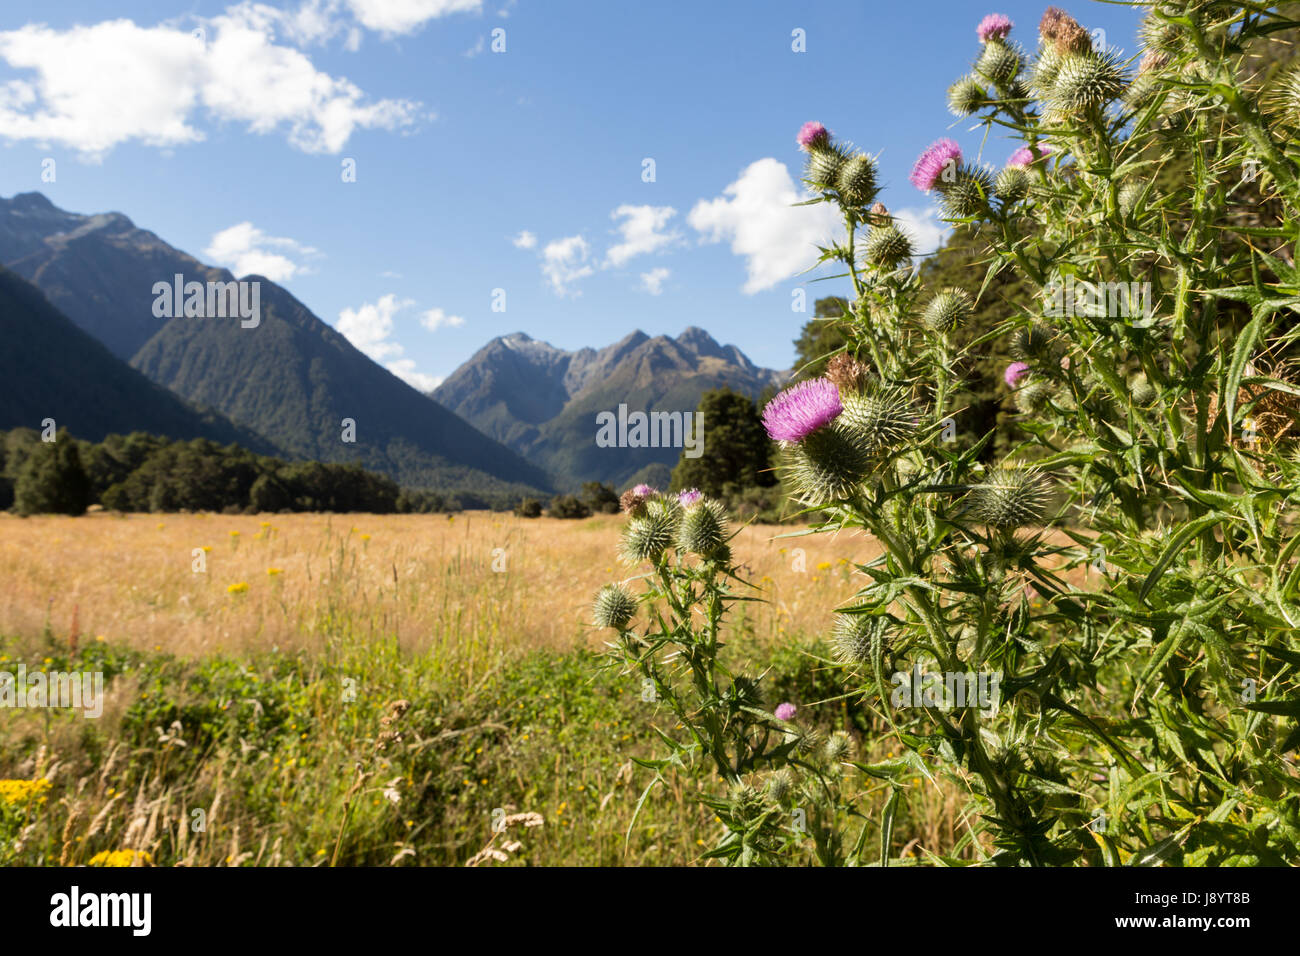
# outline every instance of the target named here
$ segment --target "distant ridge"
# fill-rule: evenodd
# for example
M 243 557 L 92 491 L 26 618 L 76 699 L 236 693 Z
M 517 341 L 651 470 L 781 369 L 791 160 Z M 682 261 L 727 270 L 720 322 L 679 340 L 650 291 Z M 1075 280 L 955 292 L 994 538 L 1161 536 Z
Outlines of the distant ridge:
M 519 332 L 491 340 L 431 393 L 434 398 L 485 432 L 554 474 L 560 483 L 569 486 L 585 480 L 599 480 L 621 485 L 655 465 L 660 476 L 678 460 L 680 448 L 603 448 L 596 446 L 596 414 L 627 404 L 629 411 L 693 412 L 705 390 L 726 386 L 753 397 L 788 378 L 787 373 L 756 367 L 735 345 L 721 345 L 704 330 L 692 325 L 675 338 L 636 331 L 608 347 L 568 352 Z

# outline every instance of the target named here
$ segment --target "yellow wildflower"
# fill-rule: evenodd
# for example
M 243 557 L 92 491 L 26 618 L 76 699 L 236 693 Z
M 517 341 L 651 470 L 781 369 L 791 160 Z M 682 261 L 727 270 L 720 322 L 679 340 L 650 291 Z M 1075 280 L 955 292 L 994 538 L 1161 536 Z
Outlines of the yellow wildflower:
M 115 867 L 129 867 L 135 865 L 137 860 L 142 864 L 147 864 L 151 862 L 151 856 L 146 852 L 129 849 L 110 851 L 102 851 L 91 858 L 88 864 L 92 866 Z
M 34 802 L 38 805 L 44 803 L 46 799 L 45 793 L 50 789 L 51 785 L 50 781 L 44 777 L 34 780 L 24 780 L 18 779 L 0 780 L 0 803 L 11 806 L 24 806 Z

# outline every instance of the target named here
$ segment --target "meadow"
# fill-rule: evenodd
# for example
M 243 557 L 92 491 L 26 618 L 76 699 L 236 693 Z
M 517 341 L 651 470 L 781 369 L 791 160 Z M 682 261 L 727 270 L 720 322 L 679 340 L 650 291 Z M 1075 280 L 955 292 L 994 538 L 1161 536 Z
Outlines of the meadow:
M 622 516 L 565 521 L 473 512 L 447 516 L 173 514 L 0 518 L 0 670 L 101 671 L 106 677 L 106 704 L 98 720 L 62 710 L 7 710 L 0 726 L 0 863 L 128 865 L 462 865 L 469 861 L 547 864 L 692 864 L 717 824 L 694 796 L 709 780 L 686 772 L 637 806 L 649 775 L 630 758 L 649 752 L 668 715 L 642 697 L 639 680 L 602 665 L 603 636 L 589 625 L 591 595 L 604 580 L 638 573 L 613 561 Z M 790 700 L 825 729 L 847 729 L 884 757 L 892 748 L 868 710 L 847 700 L 821 641 L 835 607 L 849 599 L 862 581 L 854 565 L 879 553 L 872 539 L 848 533 L 789 537 L 790 527 L 749 526 L 734 541 L 735 555 L 763 597 L 729 621 L 727 655 L 738 667 L 763 674 L 771 705 Z M 916 858 L 961 836 L 960 792 L 916 779 L 916 797 L 895 825 L 898 845 Z

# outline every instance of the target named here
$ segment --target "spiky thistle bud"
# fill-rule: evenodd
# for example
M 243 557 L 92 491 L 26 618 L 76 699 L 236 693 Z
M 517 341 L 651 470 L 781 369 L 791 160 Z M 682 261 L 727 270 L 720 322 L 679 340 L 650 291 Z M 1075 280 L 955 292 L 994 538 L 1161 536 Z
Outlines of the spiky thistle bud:
M 819 429 L 796 444 L 786 446 L 785 463 L 789 481 L 798 496 L 807 503 L 816 505 L 851 497 L 870 470 L 871 462 L 866 450 L 856 441 L 856 436 L 837 422 Z
M 1145 373 L 1139 373 L 1129 383 L 1130 395 L 1135 405 L 1146 406 L 1156 399 L 1156 391 L 1149 381 Z
M 1145 189 L 1145 185 L 1140 183 L 1125 183 L 1119 190 L 1117 196 L 1118 208 L 1123 215 L 1130 215 L 1134 210 Z
M 972 297 L 964 290 L 953 286 L 942 290 L 931 299 L 922 316 L 922 325 L 936 332 L 947 332 L 962 325 L 973 313 L 974 305 Z
M 1021 53 L 1014 45 L 1001 42 L 992 42 L 984 45 L 975 68 L 979 74 L 1000 87 L 1005 87 L 1019 74 L 1023 64 Z
M 1045 99 L 1051 94 L 1061 62 L 1061 56 L 1056 51 L 1054 46 L 1045 46 L 1040 51 L 1034 62 L 1028 78 L 1030 88 L 1038 98 Z
M 805 755 L 814 755 L 823 743 L 824 735 L 813 727 L 792 733 L 797 751 Z
M 829 361 L 825 375 L 828 380 L 835 384 L 841 396 L 850 393 L 859 393 L 870 387 L 873 377 L 870 370 L 866 365 L 847 353 L 839 353 Z
M 887 619 L 874 615 L 841 613 L 836 615 L 831 634 L 831 642 L 836 658 L 844 664 L 867 664 L 878 658 L 885 644 L 888 627 Z
M 984 481 L 972 488 L 968 508 L 975 520 L 990 526 L 1007 529 L 1038 523 L 1043 520 L 1050 497 L 1050 489 L 1044 476 L 1033 468 L 1018 466 L 1002 466 L 993 470 Z
M 891 221 L 891 217 L 887 208 L 882 202 L 877 201 L 872 206 L 869 212 L 868 220 L 870 225 L 884 225 Z
M 836 764 L 851 759 L 855 748 L 852 738 L 846 733 L 842 731 L 836 731 L 829 736 L 823 748 L 823 756 L 827 763 Z
M 918 415 L 908 395 L 902 388 L 884 387 L 869 393 L 845 395 L 843 413 L 836 423 L 850 435 L 856 446 L 873 455 L 884 453 L 897 449 L 914 435 L 918 426 Z
M 1024 414 L 1034 414 L 1045 408 L 1051 396 L 1053 389 L 1051 383 L 1041 379 L 1030 380 L 1015 392 L 1014 399 L 1017 409 Z
M 941 203 L 948 219 L 966 219 L 983 217 L 989 210 L 988 201 L 993 189 L 993 182 L 990 173 L 981 167 L 963 166 L 957 170 L 954 181 L 940 187 Z
M 1030 360 L 1046 363 L 1053 361 L 1057 354 L 1057 333 L 1053 329 L 1038 323 L 1033 323 L 1026 327 L 1017 329 L 1012 337 L 1011 350 L 1014 357 L 1020 360 Z
M 819 191 L 825 192 L 835 190 L 840 172 L 850 155 L 846 146 L 830 143 L 820 148 L 812 149 L 809 153 L 805 169 L 805 180 L 809 186 Z
M 958 117 L 967 117 L 975 114 L 989 102 L 988 92 L 974 76 L 967 76 L 960 79 L 948 89 L 948 103 L 950 111 Z
M 674 501 L 657 498 L 646 501 L 644 513 L 639 517 L 632 518 L 624 528 L 621 544 L 621 550 L 624 560 L 633 564 L 648 560 L 657 564 L 665 551 L 674 544 L 681 517 L 681 507 Z
M 684 509 L 678 529 L 677 547 L 680 552 L 692 553 L 705 557 L 712 556 L 727 539 L 728 529 L 728 516 L 725 508 L 720 502 L 710 499 L 700 499 Z
M 873 202 L 878 191 L 876 161 L 870 156 L 860 153 L 852 156 L 841 165 L 835 183 L 836 190 L 843 203 L 847 206 L 857 208 L 866 206 Z
M 636 612 L 638 605 L 636 598 L 627 588 L 620 584 L 607 584 L 600 589 L 593 602 L 593 622 L 596 627 L 624 630 Z
M 761 812 L 763 808 L 762 796 L 752 785 L 738 781 L 730 787 L 728 794 L 728 801 L 731 806 L 731 811 L 737 816 L 743 818 L 750 818 Z
M 1291 68 L 1282 73 L 1269 84 L 1270 88 L 1263 98 L 1263 105 L 1268 112 L 1293 126 L 1300 126 L 1300 68 Z
M 1101 107 L 1120 96 L 1124 91 L 1126 83 L 1125 71 L 1117 55 L 1109 52 L 1097 53 L 1068 53 L 1062 57 L 1049 99 L 1052 108 L 1062 113 L 1070 114 Z
M 911 259 L 913 251 L 911 238 L 893 223 L 872 228 L 868 235 L 864 251 L 864 259 L 868 264 L 886 269 L 896 268 Z
M 1167 62 L 1166 54 L 1147 52 L 1140 62 L 1138 72 L 1124 94 L 1124 102 L 1129 107 L 1135 109 L 1145 106 L 1161 88 L 1160 74 Z
M 758 682 L 753 678 L 743 675 L 738 675 L 733 681 L 733 698 L 742 705 L 754 707 L 762 706 L 762 694 Z
M 769 799 L 776 804 L 783 804 L 793 791 L 794 787 L 793 775 L 788 768 L 780 768 L 769 775 L 767 779 L 766 792 Z
M 993 188 L 995 195 L 1005 203 L 1009 205 L 1020 202 L 1028 196 L 1030 188 L 1030 178 L 1023 168 L 1008 166 L 1000 171 L 995 179 Z
M 1182 52 L 1185 46 L 1190 46 L 1190 42 L 1185 36 L 1183 31 L 1178 25 L 1148 14 L 1139 27 L 1138 34 L 1144 47 L 1157 53 L 1175 56 Z

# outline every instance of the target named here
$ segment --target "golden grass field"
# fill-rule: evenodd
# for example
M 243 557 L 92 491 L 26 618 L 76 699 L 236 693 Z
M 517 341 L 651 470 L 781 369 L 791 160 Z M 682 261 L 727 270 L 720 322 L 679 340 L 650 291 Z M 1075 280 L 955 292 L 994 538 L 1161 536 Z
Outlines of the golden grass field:
M 514 649 L 566 649 L 581 641 L 599 643 L 588 623 L 591 596 L 602 584 L 637 573 L 615 558 L 622 517 L 598 516 L 578 521 L 468 511 L 457 515 L 339 515 L 95 514 L 79 517 L 0 517 L 0 634 L 35 635 L 46 631 L 184 655 L 314 647 L 325 623 L 346 611 L 354 633 L 394 637 L 404 650 L 421 650 L 449 636 L 488 653 Z M 752 525 L 741 530 L 732 548 L 768 603 L 747 605 L 754 635 L 773 640 L 789 629 L 815 635 L 827 627 L 833 608 L 848 599 L 863 580 L 850 567 L 880 553 L 871 539 L 850 534 L 787 537 L 791 528 Z
M 0 774 L 15 791 L 0 801 L 1 862 L 126 861 L 189 865 L 464 862 L 492 838 L 491 814 L 502 807 L 544 814 L 546 825 L 527 837 L 524 863 L 692 863 L 701 849 L 700 833 L 714 826 L 692 795 L 704 780 L 685 775 L 636 812 L 644 777 L 627 757 L 652 752 L 661 713 L 638 702 L 636 682 L 599 669 L 592 654 L 608 635 L 589 626 L 590 600 L 600 585 L 641 573 L 615 558 L 622 516 L 566 521 L 479 512 L 451 516 L 99 514 L 0 519 L 0 663 L 113 669 L 102 720 L 18 710 L 0 728 Z M 871 540 L 851 534 L 787 536 L 800 529 L 753 525 L 740 530 L 732 550 L 765 601 L 739 604 L 729 622 L 735 659 L 760 668 L 784 647 L 787 668 L 817 669 L 800 648 L 827 630 L 833 609 L 849 599 L 862 581 L 853 566 L 879 553 Z M 917 798 L 916 817 L 938 846 L 959 826 L 955 794 L 931 788 Z M 410 700 L 412 730 L 396 752 L 375 750 L 391 700 Z M 354 704 L 340 702 L 339 685 L 352 674 L 361 688 Z M 197 806 L 207 813 L 208 829 L 193 833 L 190 817 Z M 844 702 L 834 702 L 821 719 L 843 720 Z
M 98 512 L 75 518 L 0 516 L 0 667 L 110 669 L 103 718 L 93 721 L 35 710 L 9 712 L 0 728 L 0 805 L 0 863 L 118 860 L 174 865 L 462 864 L 493 839 L 491 813 L 540 812 L 547 822 L 527 836 L 517 862 L 535 864 L 692 864 L 716 825 L 693 794 L 710 784 L 694 770 L 675 775 L 638 810 L 647 777 L 628 757 L 653 755 L 664 714 L 640 701 L 635 679 L 601 668 L 597 654 L 608 636 L 589 625 L 591 597 L 601 585 L 641 574 L 615 557 L 624 517 L 614 515 L 571 521 L 480 512 L 445 515 L 123 515 Z M 747 526 L 732 541 L 733 555 L 763 601 L 738 603 L 727 622 L 728 662 L 741 672 L 766 674 L 774 699 L 797 699 L 804 719 L 827 728 L 858 727 L 863 756 L 893 757 L 899 745 L 845 691 L 814 646 L 866 579 L 855 568 L 880 554 L 874 540 L 854 532 L 807 534 L 799 527 Z M 916 779 L 894 826 L 902 857 L 919 861 L 970 831 L 964 782 Z M 411 702 L 399 749 L 378 751 L 392 701 Z M 190 825 L 194 808 L 204 808 L 209 827 L 200 833 Z M 339 697 L 349 677 L 360 687 L 353 704 Z M 878 787 L 865 796 L 879 810 Z

